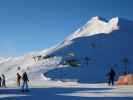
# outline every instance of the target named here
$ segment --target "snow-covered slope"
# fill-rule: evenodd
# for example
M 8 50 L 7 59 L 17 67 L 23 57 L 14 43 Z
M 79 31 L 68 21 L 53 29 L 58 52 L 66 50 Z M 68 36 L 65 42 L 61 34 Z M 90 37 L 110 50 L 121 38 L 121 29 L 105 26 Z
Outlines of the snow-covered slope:
M 131 44 L 133 41 L 133 22 L 120 18 L 113 18 L 107 22 L 101 20 L 97 17 L 94 17 L 86 24 L 71 35 L 65 39 L 64 43 L 61 44 L 62 47 L 53 52 L 53 55 L 63 56 L 64 59 L 69 53 L 73 53 L 74 54 L 74 58 L 81 62 L 81 66 L 76 68 L 75 67 L 71 67 L 59 68 L 51 71 L 46 74 L 49 77 L 59 79 L 76 79 L 80 81 L 81 82 L 102 82 L 106 81 L 106 76 L 105 76 L 108 70 L 112 67 L 116 70 L 117 75 L 123 74 L 124 70 L 124 66 L 122 62 L 123 58 L 128 58 L 129 60 L 129 72 L 133 72 L 132 62 L 133 60 L 133 54 L 132 56 L 133 47 Z M 88 57 L 90 61 L 88 66 L 85 65 L 85 58 Z
M 86 24 L 64 39 L 64 41 L 52 47 L 42 51 L 37 52 L 33 52 L 20 57 L 10 57 L 6 59 L 1 57 L 0 62 L 0 73 L 2 73 L 6 74 L 8 80 L 12 80 L 15 79 L 16 72 L 20 72 L 21 73 L 25 71 L 27 71 L 28 72 L 31 79 L 42 79 L 42 75 L 45 79 L 47 78 L 43 76 L 44 72 L 46 76 L 55 79 L 68 79 L 77 80 L 81 82 L 104 82 L 105 80 L 105 75 L 108 70 L 109 70 L 110 66 L 114 65 L 113 66 L 117 72 L 117 75 L 123 73 L 124 69 L 123 65 L 121 60 L 125 57 L 126 57 L 130 60 L 129 69 L 132 73 L 133 70 L 132 65 L 133 56 L 132 54 L 133 48 L 131 44 L 133 41 L 133 22 L 123 19 L 116 17 L 113 18 L 108 21 L 106 21 L 96 16 L 96 17 L 91 18 Z M 61 65 L 62 63 L 70 54 L 73 55 L 73 59 L 75 59 L 79 61 L 81 66 L 77 67 L 73 67 L 65 65 Z M 89 63 L 87 66 L 85 59 L 87 56 L 89 59 Z
M 60 57 L 55 57 L 44 60 L 37 61 L 35 62 L 33 58 L 33 55 L 30 55 L 29 54 L 19 57 L 13 57 L 13 58 L 11 57 L 4 60 L 6 61 L 2 61 L 0 64 L 0 74 L 5 74 L 7 81 L 11 82 L 15 82 L 16 78 L 16 73 L 19 72 L 21 74 L 26 71 L 29 75 L 29 77 L 32 81 L 34 78 L 34 80 L 38 79 L 36 80 L 40 79 L 38 80 L 43 79 L 49 79 L 44 77 L 45 76 L 42 76 L 44 72 L 46 72 L 51 69 L 56 68 L 60 61 Z
M 97 16 L 93 17 L 84 25 L 82 27 L 78 29 L 73 33 L 69 35 L 69 36 L 65 38 L 63 42 L 56 44 L 58 45 L 53 46 L 50 48 L 44 50 L 38 53 L 41 54 L 45 54 L 43 55 L 49 54 L 61 48 L 65 48 L 64 47 L 71 44 L 73 39 L 81 37 L 87 37 L 85 36 L 89 37 L 97 34 L 105 33 L 103 34 L 108 34 L 115 30 L 118 30 L 119 28 L 118 24 L 119 18 L 117 17 L 115 17 L 111 19 L 107 22 L 105 20 L 101 20 L 101 18 Z

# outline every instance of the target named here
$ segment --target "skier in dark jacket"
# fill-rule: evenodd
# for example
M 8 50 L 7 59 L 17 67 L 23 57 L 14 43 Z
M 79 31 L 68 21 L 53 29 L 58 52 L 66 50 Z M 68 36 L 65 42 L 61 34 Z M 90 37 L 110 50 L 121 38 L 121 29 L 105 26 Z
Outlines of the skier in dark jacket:
M 115 77 L 116 74 L 113 68 L 112 67 L 108 73 L 107 72 L 108 81 L 108 85 L 112 85 L 113 87 L 114 83 Z
M 28 82 L 29 80 L 26 72 L 24 72 L 22 76 L 23 85 L 22 86 L 22 90 L 23 92 L 28 91 L 29 91 L 28 86 Z
M 20 87 L 21 76 L 18 72 L 17 74 L 16 81 L 17 82 L 17 86 Z
M 2 79 L 0 75 L 0 88 L 2 85 Z
M 6 88 L 6 79 L 4 74 L 2 74 L 2 87 Z

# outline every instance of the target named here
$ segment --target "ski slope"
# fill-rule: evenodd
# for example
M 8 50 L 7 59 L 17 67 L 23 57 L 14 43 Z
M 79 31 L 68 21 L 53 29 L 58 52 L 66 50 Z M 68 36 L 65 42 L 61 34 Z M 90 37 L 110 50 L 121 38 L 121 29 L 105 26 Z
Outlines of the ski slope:
M 30 92 L 24 93 L 21 92 L 19 88 L 17 88 L 13 85 L 10 85 L 10 88 L 8 88 L 4 89 L 0 88 L 0 100 L 44 100 L 42 99 L 50 100 L 54 100 L 52 99 L 59 100 L 95 100 L 131 100 L 133 99 L 133 86 L 124 86 L 110 87 L 106 85 L 108 84 L 82 84 L 70 82 L 51 81 L 43 81 L 38 84 L 38 82 L 35 81 L 29 86 L 33 88 L 30 88 Z

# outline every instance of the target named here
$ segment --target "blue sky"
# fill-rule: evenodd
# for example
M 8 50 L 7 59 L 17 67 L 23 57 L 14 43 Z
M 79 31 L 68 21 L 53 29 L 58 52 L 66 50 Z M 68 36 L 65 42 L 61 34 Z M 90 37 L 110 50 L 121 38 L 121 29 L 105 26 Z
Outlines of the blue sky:
M 22 55 L 29 52 L 43 49 L 47 48 L 61 41 L 68 35 L 87 22 L 91 17 L 96 16 L 100 16 L 108 19 L 114 16 L 117 16 L 133 20 L 133 0 L 0 0 L 0 56 L 5 56 L 3 57 L 12 56 L 17 56 Z

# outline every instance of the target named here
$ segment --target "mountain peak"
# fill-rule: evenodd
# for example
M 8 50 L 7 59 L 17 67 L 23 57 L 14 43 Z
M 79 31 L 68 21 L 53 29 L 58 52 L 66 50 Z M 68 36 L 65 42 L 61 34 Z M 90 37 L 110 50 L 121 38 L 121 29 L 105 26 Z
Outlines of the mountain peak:
M 91 20 L 91 22 L 95 21 L 100 20 L 100 17 L 98 16 L 94 16 L 96 17 L 92 17 L 88 22 L 90 22 Z
M 93 17 L 92 17 L 87 23 L 77 30 L 71 35 L 66 39 L 71 40 L 75 38 L 86 36 L 90 36 L 103 33 L 108 34 L 115 30 L 117 30 L 120 28 L 118 26 L 119 18 L 117 17 L 112 18 L 108 21 L 106 21 L 101 18 L 97 16 Z

